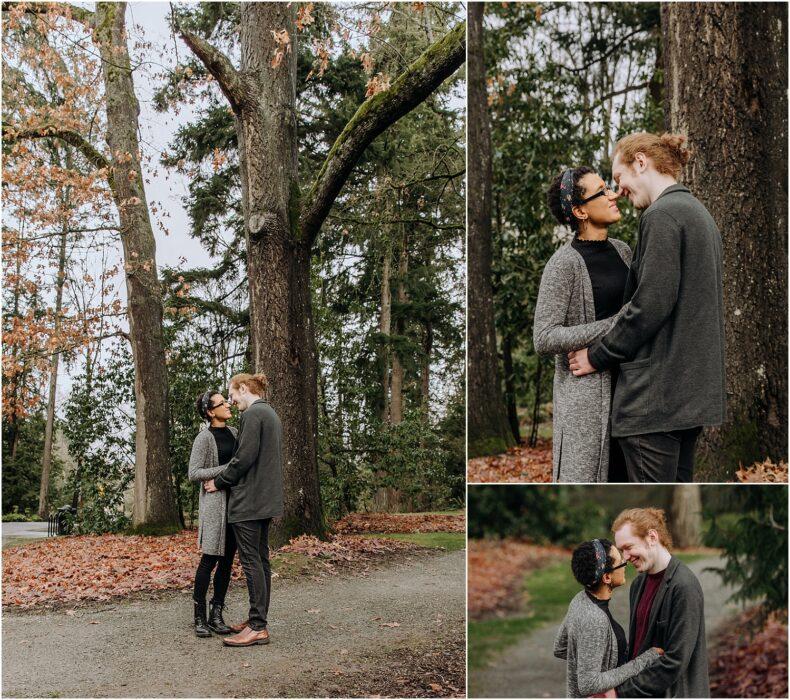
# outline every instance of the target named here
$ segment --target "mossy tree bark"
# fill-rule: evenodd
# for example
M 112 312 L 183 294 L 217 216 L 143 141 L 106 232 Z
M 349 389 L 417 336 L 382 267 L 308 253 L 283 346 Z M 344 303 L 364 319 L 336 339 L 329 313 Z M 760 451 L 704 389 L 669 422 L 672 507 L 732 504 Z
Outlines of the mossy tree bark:
M 365 148 L 388 127 L 421 103 L 464 62 L 465 28 L 463 23 L 431 47 L 384 91 L 364 101 L 332 147 L 314 183 L 301 195 L 297 167 L 298 145 L 296 129 L 296 57 L 295 4 L 268 2 L 241 4 L 241 62 L 238 70 L 222 52 L 199 36 L 181 30 L 181 36 L 216 79 L 233 110 L 236 119 L 248 252 L 252 357 L 254 368 L 267 374 L 271 385 L 271 401 L 283 421 L 285 515 L 272 529 L 272 541 L 276 546 L 301 533 L 324 536 L 326 531 L 321 504 L 317 460 L 317 359 L 310 293 L 310 263 L 314 243 L 334 201 Z M 277 67 L 270 65 L 276 48 L 272 34 L 285 28 L 292 44 Z
M 467 352 L 468 361 L 467 382 L 467 426 L 468 456 L 473 457 L 503 452 L 514 443 L 505 411 L 497 353 L 491 273 L 492 255 L 492 171 L 490 126 L 487 105 L 485 64 L 483 46 L 483 2 L 469 3 L 468 127 L 469 157 L 474 166 L 469 169 L 467 208 L 468 245 Z
M 721 428 L 708 430 L 701 441 L 702 475 L 708 478 L 731 478 L 734 467 L 770 457 L 775 460 L 787 458 L 787 222 L 787 5 L 779 3 L 666 3 L 661 7 L 665 66 L 665 116 L 667 130 L 687 134 L 693 153 L 682 180 L 709 209 L 722 232 L 724 247 L 724 288 L 728 420 Z M 689 28 L 694 30 L 694 41 L 689 40 Z

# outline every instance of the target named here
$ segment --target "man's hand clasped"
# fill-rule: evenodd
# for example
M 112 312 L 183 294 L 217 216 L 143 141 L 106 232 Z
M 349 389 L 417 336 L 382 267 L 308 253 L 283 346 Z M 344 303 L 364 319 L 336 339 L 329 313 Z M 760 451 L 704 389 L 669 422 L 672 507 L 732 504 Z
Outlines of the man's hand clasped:
M 204 488 L 208 493 L 212 493 L 218 491 L 217 487 L 216 487 L 213 479 L 210 480 L 205 482 L 204 483 Z
M 571 372 L 576 376 L 583 376 L 595 372 L 596 370 L 589 361 L 587 348 L 581 349 L 568 353 Z

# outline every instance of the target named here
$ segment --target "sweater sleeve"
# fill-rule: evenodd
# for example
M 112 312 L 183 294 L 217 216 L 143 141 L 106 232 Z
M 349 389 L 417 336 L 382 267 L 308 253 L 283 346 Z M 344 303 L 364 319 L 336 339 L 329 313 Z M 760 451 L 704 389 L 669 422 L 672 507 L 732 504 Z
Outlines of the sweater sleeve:
M 630 678 L 641 672 L 659 657 L 658 652 L 653 649 L 649 649 L 631 661 L 618 667 L 606 671 L 602 671 L 604 655 L 610 630 L 610 623 L 605 619 L 598 623 L 589 625 L 582 638 L 577 641 L 577 686 L 580 693 L 584 696 L 591 696 L 619 686 Z
M 555 637 L 554 646 L 554 656 L 561 659 L 567 660 L 568 633 L 567 626 L 567 620 L 564 620 Z
M 233 456 L 225 468 L 215 479 L 215 486 L 219 489 L 228 489 L 238 484 L 241 479 L 257 462 L 259 456 L 261 431 L 260 421 L 257 415 L 248 416 L 246 412 L 241 415 L 237 445 Z
M 210 467 L 206 467 L 210 453 L 211 446 L 206 437 L 202 433 L 198 435 L 193 443 L 188 468 L 188 477 L 190 481 L 206 481 L 215 477 L 224 470 L 224 466 Z M 209 434 L 210 440 L 214 437 Z
M 555 355 L 570 352 L 587 346 L 610 329 L 615 321 L 615 317 L 589 323 L 571 326 L 564 325 L 571 298 L 571 283 L 556 260 L 552 259 L 547 264 L 542 276 L 534 315 L 533 342 L 536 352 L 542 355 Z
M 644 215 L 640 223 L 641 255 L 638 284 L 622 315 L 612 329 L 590 347 L 588 355 L 590 363 L 599 370 L 632 360 L 641 346 L 649 342 L 669 318 L 677 301 L 680 285 L 682 236 L 680 227 L 670 214 L 659 210 Z
M 674 684 L 682 672 L 688 665 L 695 648 L 701 624 L 701 619 L 704 614 L 704 603 L 701 589 L 698 585 L 694 588 L 674 589 L 672 601 L 672 614 L 668 622 L 665 653 L 658 658 L 658 662 L 648 668 L 638 676 L 630 679 L 617 686 L 616 690 L 618 697 L 636 698 L 647 697 L 663 697 L 670 686 Z

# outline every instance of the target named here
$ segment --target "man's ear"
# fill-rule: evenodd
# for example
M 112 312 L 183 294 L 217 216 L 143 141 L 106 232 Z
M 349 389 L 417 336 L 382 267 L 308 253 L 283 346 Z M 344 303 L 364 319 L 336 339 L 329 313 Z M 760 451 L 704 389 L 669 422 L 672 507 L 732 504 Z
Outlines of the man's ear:
M 637 152 L 634 156 L 634 160 L 633 164 L 633 168 L 639 172 L 643 172 L 647 167 L 647 156 L 642 152 Z

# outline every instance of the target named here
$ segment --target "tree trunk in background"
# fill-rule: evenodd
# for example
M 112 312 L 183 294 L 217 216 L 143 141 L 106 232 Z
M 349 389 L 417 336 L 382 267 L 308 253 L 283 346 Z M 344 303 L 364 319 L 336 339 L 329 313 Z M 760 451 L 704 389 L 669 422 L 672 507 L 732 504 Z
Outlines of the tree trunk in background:
M 487 108 L 486 79 L 483 45 L 483 3 L 474 2 L 469 4 L 468 48 L 468 135 L 469 161 L 476 166 L 469 169 L 467 205 L 468 243 L 467 342 L 468 346 L 467 429 L 468 457 L 473 457 L 503 452 L 514 443 L 508 423 L 500 385 L 491 279 L 492 246 L 491 223 L 491 194 L 492 172 L 490 127 Z
M 403 406 L 404 368 L 397 346 L 392 353 L 391 393 L 390 414 L 392 424 L 397 425 L 403 421 Z M 405 326 L 402 308 L 407 301 L 406 286 L 406 276 L 408 272 L 408 235 L 404 232 L 401 239 L 401 247 L 398 266 L 397 301 L 401 306 L 401 310 L 396 321 L 395 335 L 400 338 L 405 334 Z
M 388 241 L 383 258 L 382 273 L 380 321 L 379 330 L 382 336 L 381 364 L 382 368 L 381 384 L 382 388 L 382 422 L 389 422 L 390 416 L 389 404 L 390 376 L 391 304 L 391 290 L 390 283 L 392 250 L 391 245 Z
M 530 434 L 528 441 L 529 447 L 536 447 L 539 433 L 540 417 L 540 409 L 542 398 L 542 380 L 543 362 L 539 355 L 537 358 L 537 365 L 535 375 L 535 391 L 532 414 L 532 420 Z
M 502 350 L 503 356 L 503 363 L 505 386 L 505 400 L 509 425 L 513 436 L 517 444 L 521 442 L 520 429 L 517 407 L 513 367 L 512 348 L 513 340 L 511 334 L 506 334 L 503 338 Z
M 774 460 L 787 459 L 787 222 L 787 5 L 782 3 L 670 3 L 661 5 L 665 60 L 665 114 L 667 129 L 686 134 L 694 154 L 686 168 L 684 182 L 712 213 L 724 238 L 724 295 L 728 421 L 719 429 L 708 429 L 701 441 L 702 475 L 709 480 L 731 479 L 735 467 L 769 457 Z M 689 41 L 689 29 L 694 27 L 694 39 Z
M 163 319 L 162 293 L 156 267 L 156 247 L 148 210 L 139 157 L 138 125 L 139 105 L 134 91 L 125 24 L 126 3 L 97 3 L 94 37 L 100 48 L 105 89 L 107 120 L 107 141 L 111 155 L 112 191 L 118 210 L 126 273 L 129 332 L 135 368 L 136 437 L 133 523 L 136 528 L 156 532 L 177 529 L 179 524 L 169 461 L 168 388 L 162 323 Z
M 694 547 L 701 545 L 702 519 L 702 508 L 700 487 L 698 483 L 673 486 L 670 512 L 669 525 L 674 544 L 678 548 Z
M 53 446 L 57 384 L 60 353 L 56 352 L 52 356 L 50 372 L 43 455 L 38 510 L 38 515 L 43 521 L 49 516 L 49 492 Z M 61 315 L 64 288 L 68 230 L 68 221 L 64 216 L 60 237 L 58 257 L 58 270 L 56 280 L 56 295 L 54 313 L 54 336 L 58 338 L 61 325 Z M 66 147 L 65 166 L 67 170 L 73 169 L 73 164 L 70 149 Z M 68 206 L 68 201 L 60 203 L 64 206 Z
M 421 370 L 421 402 L 424 413 L 424 420 L 429 421 L 430 393 L 430 364 L 433 345 L 433 326 L 431 320 L 424 321 L 423 336 L 423 344 L 422 348 L 423 354 Z

